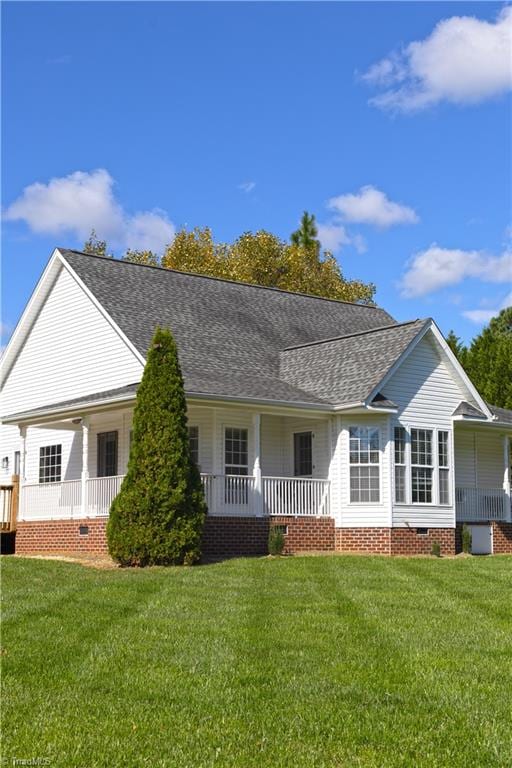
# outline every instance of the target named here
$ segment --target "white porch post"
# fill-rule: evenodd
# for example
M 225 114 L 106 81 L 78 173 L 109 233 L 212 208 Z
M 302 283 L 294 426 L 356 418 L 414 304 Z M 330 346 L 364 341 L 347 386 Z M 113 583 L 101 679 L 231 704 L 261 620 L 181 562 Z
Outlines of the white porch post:
M 89 468 L 88 456 L 89 448 L 89 421 L 87 417 L 83 417 L 81 422 L 82 432 L 82 461 L 81 484 L 81 517 L 86 517 L 88 510 L 88 490 Z
M 20 485 L 25 481 L 26 477 L 26 441 L 27 427 L 20 427 L 19 429 L 21 441 L 20 452 Z
M 27 427 L 19 427 L 20 439 L 21 442 L 20 447 L 20 459 L 18 495 L 18 519 L 23 518 L 24 506 L 24 493 L 25 495 L 24 485 L 26 478 L 26 441 Z
M 503 436 L 504 473 L 504 478 L 503 487 L 505 491 L 507 508 L 506 511 L 506 520 L 510 522 L 512 521 L 511 492 L 510 461 L 511 463 L 510 450 L 510 439 L 508 435 Z
M 211 506 L 209 510 L 209 514 L 214 515 L 219 513 L 220 504 L 219 506 L 220 485 L 218 475 L 222 473 L 220 469 L 219 442 L 221 439 L 218 409 L 214 408 L 212 418 L 212 437 L 213 441 L 212 448 L 212 467 L 213 471 L 212 484 L 212 489 L 210 497 Z
M 261 414 L 256 412 L 253 416 L 253 446 L 254 454 L 253 475 L 255 479 L 254 487 L 255 489 L 255 515 L 262 516 L 264 512 L 261 464 Z

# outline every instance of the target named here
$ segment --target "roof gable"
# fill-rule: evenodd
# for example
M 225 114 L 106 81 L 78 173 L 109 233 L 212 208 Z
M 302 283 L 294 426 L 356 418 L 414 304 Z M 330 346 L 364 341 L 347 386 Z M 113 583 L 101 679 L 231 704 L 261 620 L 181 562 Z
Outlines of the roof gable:
M 374 401 L 373 389 L 378 386 L 395 362 L 409 345 L 418 335 L 429 321 L 417 320 L 408 323 L 389 325 L 385 327 L 355 333 L 342 337 L 284 350 L 281 354 L 281 377 L 297 386 L 316 393 L 326 400 L 338 406 L 366 404 L 369 398 Z

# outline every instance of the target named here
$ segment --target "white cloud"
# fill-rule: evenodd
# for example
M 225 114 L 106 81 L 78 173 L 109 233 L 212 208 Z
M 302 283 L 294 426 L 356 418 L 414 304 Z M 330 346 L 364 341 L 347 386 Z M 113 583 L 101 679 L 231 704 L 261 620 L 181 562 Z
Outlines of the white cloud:
M 510 291 L 502 302 L 494 309 L 481 309 L 469 310 L 462 312 L 463 316 L 477 324 L 483 324 L 488 322 L 502 310 L 512 306 L 512 291 Z
M 398 53 L 394 53 L 372 66 L 361 78 L 367 82 L 386 89 L 369 101 L 375 106 L 396 111 L 409 112 L 424 109 L 441 102 L 449 102 L 457 104 L 473 104 L 498 96 L 512 88 L 512 68 L 511 64 L 512 48 L 512 8 L 508 6 L 501 10 L 495 22 L 490 22 L 471 16 L 456 16 L 440 21 L 426 39 L 411 43 Z
M 317 225 L 318 233 L 318 237 L 324 249 L 334 253 L 338 252 L 344 245 L 353 245 L 360 254 L 366 251 L 366 244 L 363 237 L 358 234 L 352 235 L 348 233 L 344 226 L 336 221 L 325 223 L 320 223 Z
M 85 241 L 94 227 L 98 236 L 121 248 L 143 249 L 147 248 L 159 252 L 174 238 L 175 227 L 163 211 L 148 211 L 128 214 L 115 197 L 113 190 L 114 180 L 106 170 L 98 169 L 89 173 L 78 171 L 64 177 L 51 179 L 47 184 L 37 182 L 26 187 L 18 198 L 5 210 L 4 219 L 11 221 L 24 221 L 33 232 L 40 234 L 63 235 L 70 234 Z
M 246 193 L 250 193 L 255 188 L 256 184 L 256 182 L 252 181 L 246 181 L 239 184 L 238 188 Z
M 336 212 L 346 221 L 373 225 L 380 228 L 386 228 L 397 224 L 416 223 L 419 219 L 415 211 L 409 207 L 392 201 L 380 190 L 370 185 L 362 187 L 357 194 L 347 194 L 332 198 L 328 202 L 328 207 Z
M 457 249 L 446 249 L 433 244 L 427 250 L 416 253 L 410 261 L 401 282 L 401 291 L 403 296 L 410 298 L 425 295 L 450 285 L 456 284 L 467 278 L 477 278 L 485 282 L 506 283 L 512 281 L 512 250 L 506 250 L 499 256 L 488 255 L 479 251 L 468 251 Z

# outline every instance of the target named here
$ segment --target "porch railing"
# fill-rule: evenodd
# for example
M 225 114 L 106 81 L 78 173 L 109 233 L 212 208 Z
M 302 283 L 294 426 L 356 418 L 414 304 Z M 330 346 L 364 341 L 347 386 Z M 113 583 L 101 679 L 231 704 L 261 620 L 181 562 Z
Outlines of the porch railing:
M 124 475 L 95 478 L 90 478 L 87 482 L 87 502 L 88 516 L 94 517 L 99 516 L 108 516 L 112 501 L 119 492 L 124 476 Z
M 263 491 L 264 509 L 266 514 L 275 516 L 282 515 L 307 516 L 330 516 L 330 481 L 322 479 L 314 479 L 275 477 L 265 477 L 262 479 L 263 485 Z
M 505 490 L 501 489 L 473 488 L 467 487 L 456 487 L 456 519 L 461 522 L 470 521 L 507 520 L 510 514 L 509 506 L 510 502 Z
M 328 480 L 278 477 L 263 477 L 261 491 L 257 490 L 256 477 L 243 475 L 201 474 L 209 514 L 215 516 L 253 516 L 262 514 L 269 516 L 291 515 L 296 516 L 328 516 L 330 512 L 330 484 Z M 82 518 L 82 484 L 81 479 L 48 484 L 28 483 L 23 484 L 21 494 L 20 519 L 30 520 Z M 86 517 L 108 516 L 111 502 L 119 492 L 124 476 L 118 476 L 87 479 L 86 487 Z
M 21 485 L 20 512 L 20 518 L 25 520 L 56 519 L 79 517 L 81 513 L 81 480 L 72 480 L 56 483 L 47 483 L 43 484 L 33 483 Z

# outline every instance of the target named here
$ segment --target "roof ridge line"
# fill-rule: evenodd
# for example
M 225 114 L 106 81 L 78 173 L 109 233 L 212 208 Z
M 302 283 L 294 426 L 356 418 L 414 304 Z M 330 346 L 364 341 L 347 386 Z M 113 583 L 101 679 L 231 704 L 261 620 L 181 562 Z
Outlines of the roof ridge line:
M 381 306 L 366 304 L 361 304 L 340 299 L 335 299 L 302 292 L 288 290 L 276 287 L 268 286 L 209 275 L 163 267 L 159 265 L 144 264 L 97 254 L 92 254 L 70 248 L 66 248 L 56 247 L 65 259 L 65 253 L 68 252 L 87 257 L 128 265 L 147 268 L 167 272 L 212 280 L 236 285 L 240 285 L 292 295 L 332 302 L 337 304 L 341 304 L 387 312 Z
M 398 328 L 416 323 L 422 321 L 420 317 L 416 319 L 399 323 L 395 323 L 355 332 L 339 336 L 327 338 L 288 347 L 281 350 L 283 352 L 310 346 L 318 345 L 353 337 L 359 336 L 384 330 Z M 429 318 L 425 318 L 422 322 L 426 323 Z

